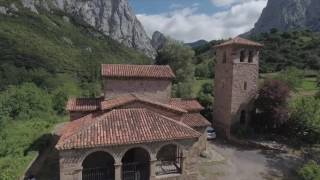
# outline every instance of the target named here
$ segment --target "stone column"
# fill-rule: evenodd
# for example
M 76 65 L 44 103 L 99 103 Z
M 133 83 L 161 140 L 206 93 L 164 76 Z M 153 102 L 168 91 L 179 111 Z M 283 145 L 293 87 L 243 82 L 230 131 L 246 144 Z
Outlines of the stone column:
M 155 180 L 156 178 L 156 169 L 157 159 L 156 158 L 152 158 L 150 161 L 150 180 Z
M 115 165 L 115 180 L 121 180 L 122 178 L 122 162 L 115 162 L 114 167 Z

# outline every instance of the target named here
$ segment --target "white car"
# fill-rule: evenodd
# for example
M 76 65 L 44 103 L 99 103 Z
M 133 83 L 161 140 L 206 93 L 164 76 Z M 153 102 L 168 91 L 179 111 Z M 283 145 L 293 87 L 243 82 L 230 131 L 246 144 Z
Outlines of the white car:
M 216 133 L 214 129 L 210 127 L 210 128 L 207 129 L 207 140 L 212 140 L 216 138 Z

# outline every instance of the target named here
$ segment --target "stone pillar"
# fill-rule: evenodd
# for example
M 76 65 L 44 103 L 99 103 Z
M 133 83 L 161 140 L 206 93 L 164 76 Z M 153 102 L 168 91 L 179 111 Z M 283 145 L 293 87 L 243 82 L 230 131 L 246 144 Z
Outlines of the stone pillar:
M 155 180 L 156 178 L 156 169 L 157 159 L 156 158 L 152 158 L 150 161 L 150 180 Z
M 115 180 L 121 180 L 122 178 L 122 163 L 121 162 L 117 162 L 114 164 L 115 168 Z

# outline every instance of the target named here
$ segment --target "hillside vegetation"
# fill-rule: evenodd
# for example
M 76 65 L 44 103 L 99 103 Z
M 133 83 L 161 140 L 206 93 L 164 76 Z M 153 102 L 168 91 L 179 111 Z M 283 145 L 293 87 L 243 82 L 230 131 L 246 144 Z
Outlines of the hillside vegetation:
M 18 179 L 31 161 L 35 156 L 35 151 L 41 151 L 52 138 L 51 132 L 56 124 L 66 120 L 64 105 L 69 96 L 99 96 L 101 87 L 100 78 L 100 64 L 108 63 L 150 64 L 153 60 L 134 50 L 125 47 L 86 25 L 77 23 L 63 14 L 58 12 L 47 14 L 43 12 L 38 15 L 21 9 L 14 16 L 8 16 L 0 15 L 0 139 L 0 180 L 7 180 Z M 8 1 L 0 1 L 1 4 Z

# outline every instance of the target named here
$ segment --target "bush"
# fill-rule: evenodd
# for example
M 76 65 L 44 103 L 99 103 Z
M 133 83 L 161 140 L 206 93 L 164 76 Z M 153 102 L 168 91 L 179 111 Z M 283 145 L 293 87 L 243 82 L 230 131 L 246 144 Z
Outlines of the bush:
M 204 84 L 203 84 L 200 91 L 197 96 L 197 98 L 201 105 L 205 108 L 202 112 L 202 113 L 207 119 L 211 120 L 213 117 L 212 118 L 213 107 L 213 103 L 214 99 L 213 94 L 213 87 L 212 83 L 206 83 Z
M 311 161 L 309 162 L 302 167 L 298 172 L 299 176 L 303 179 L 301 180 L 319 180 L 320 178 L 320 165 L 318 164 L 314 161 Z
M 299 138 L 301 141 L 313 144 L 316 143 L 320 143 L 320 100 L 317 99 L 312 97 L 303 97 L 303 98 L 296 100 L 293 105 L 290 120 L 290 128 L 292 131 L 291 136 L 295 136 Z
M 255 103 L 257 108 L 259 112 L 256 119 L 253 123 L 259 128 L 266 130 L 278 129 L 286 123 L 289 117 L 288 114 L 288 103 L 287 103 L 289 96 L 290 91 L 288 86 L 281 81 L 277 80 L 270 80 L 270 79 L 265 81 L 262 87 L 259 91 L 258 97 Z
M 43 115 L 52 114 L 53 111 L 52 106 L 51 96 L 45 91 L 39 88 L 31 83 L 27 83 L 17 86 L 11 86 L 5 91 L 0 94 L 0 108 L 1 106 L 0 115 L 1 117 L 7 119 L 7 118 L 11 119 L 20 120 L 24 119 L 25 120 L 30 119 L 35 117 L 39 117 Z
M 302 82 L 304 78 L 304 73 L 303 71 L 298 69 L 294 67 L 290 67 L 285 70 L 280 72 L 280 74 L 276 77 L 275 78 L 284 82 L 289 86 L 291 90 L 296 91 L 297 91 L 297 88 L 301 87 Z

